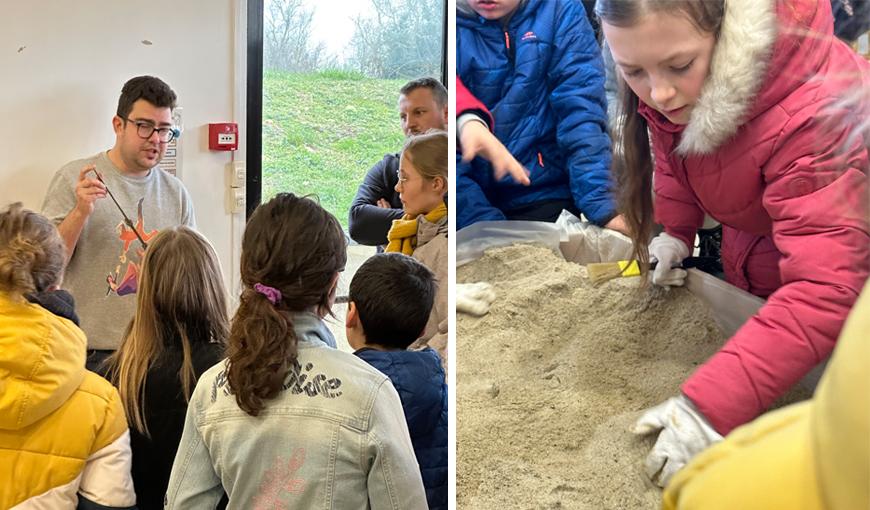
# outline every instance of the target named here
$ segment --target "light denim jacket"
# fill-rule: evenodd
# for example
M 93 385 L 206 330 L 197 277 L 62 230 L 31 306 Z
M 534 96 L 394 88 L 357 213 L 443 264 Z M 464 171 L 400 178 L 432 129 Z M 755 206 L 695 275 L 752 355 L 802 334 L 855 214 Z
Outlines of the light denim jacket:
M 182 437 L 173 466 L 165 503 L 165 509 L 191 509 L 214 508 L 225 490 L 229 497 L 229 509 L 276 508 L 299 509 L 362 509 L 425 510 L 427 505 L 419 469 L 411 443 L 400 400 L 388 378 L 354 355 L 329 348 L 335 341 L 328 329 L 316 315 L 302 313 L 293 315 L 294 327 L 299 340 L 297 366 L 286 379 L 284 391 L 269 401 L 257 417 L 250 416 L 239 408 L 227 385 L 225 361 L 214 366 L 202 375 L 191 398 Z

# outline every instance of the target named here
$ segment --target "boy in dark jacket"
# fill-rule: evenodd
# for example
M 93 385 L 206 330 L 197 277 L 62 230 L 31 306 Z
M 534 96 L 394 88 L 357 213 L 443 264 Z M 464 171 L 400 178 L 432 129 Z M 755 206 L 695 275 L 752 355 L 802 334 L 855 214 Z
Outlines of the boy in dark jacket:
M 457 228 L 463 228 L 479 221 L 498 220 L 555 221 L 563 209 L 586 216 L 592 223 L 626 232 L 624 221 L 617 213 L 612 193 L 611 164 L 611 144 L 608 132 L 603 68 L 599 47 L 581 2 L 574 0 L 529 1 L 525 0 L 457 0 L 456 35 L 456 71 L 467 89 L 491 112 L 495 120 L 492 132 L 530 173 L 531 184 L 527 186 L 510 178 L 496 179 L 489 163 L 480 157 L 468 163 L 457 161 Z
M 448 426 L 447 395 L 445 376 L 438 354 L 431 348 L 415 351 L 406 350 L 425 328 L 436 295 L 436 284 L 433 273 L 423 265 L 412 258 L 398 253 L 383 253 L 369 258 L 357 271 L 350 284 L 346 326 L 347 338 L 356 355 L 389 377 L 400 396 L 414 449 L 420 469 L 430 510 L 447 509 Z

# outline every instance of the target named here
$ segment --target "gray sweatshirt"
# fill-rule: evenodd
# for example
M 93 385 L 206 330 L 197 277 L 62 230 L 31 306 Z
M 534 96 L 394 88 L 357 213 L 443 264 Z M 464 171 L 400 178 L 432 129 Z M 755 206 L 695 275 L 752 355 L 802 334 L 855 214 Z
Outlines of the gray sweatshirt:
M 96 202 L 94 211 L 87 220 L 65 273 L 63 287 L 74 295 L 82 328 L 87 336 L 89 349 L 118 349 L 124 332 L 135 312 L 137 283 L 143 249 L 132 230 L 124 224 L 123 216 L 109 196 Z M 126 175 L 112 163 L 104 151 L 92 157 L 71 162 L 61 168 L 51 181 L 42 209 L 44 215 L 58 225 L 76 206 L 75 190 L 81 169 L 86 165 L 95 164 L 107 186 L 146 242 L 161 229 L 179 225 L 195 226 L 192 201 L 181 181 L 157 167 L 153 168 L 146 177 L 139 178 Z

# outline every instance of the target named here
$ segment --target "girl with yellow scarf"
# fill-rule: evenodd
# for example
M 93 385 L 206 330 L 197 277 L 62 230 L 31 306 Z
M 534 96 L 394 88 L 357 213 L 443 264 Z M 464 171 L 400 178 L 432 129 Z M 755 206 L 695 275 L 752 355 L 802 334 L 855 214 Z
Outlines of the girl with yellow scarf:
M 424 134 L 409 138 L 402 151 L 400 162 L 399 179 L 395 189 L 399 192 L 405 214 L 401 219 L 395 220 L 388 234 L 386 252 L 399 252 L 417 259 L 435 273 L 438 283 L 438 290 L 429 321 L 424 332 L 412 347 L 430 346 L 438 352 L 446 371 L 447 319 L 447 285 L 448 273 L 447 210 L 444 200 L 447 191 L 448 167 L 448 139 L 445 131 L 430 131 Z

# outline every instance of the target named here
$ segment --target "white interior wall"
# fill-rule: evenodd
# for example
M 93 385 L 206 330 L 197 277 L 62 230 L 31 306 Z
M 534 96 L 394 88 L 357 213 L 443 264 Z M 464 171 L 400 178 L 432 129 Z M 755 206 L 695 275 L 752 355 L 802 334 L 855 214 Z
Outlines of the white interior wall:
M 244 130 L 245 110 L 245 72 L 244 55 L 245 39 L 244 0 L 154 0 L 144 3 L 125 0 L 43 0 L 35 2 L 3 1 L 0 22 L 0 113 L 0 147 L 3 155 L 0 167 L 0 207 L 18 200 L 38 211 L 52 175 L 63 163 L 111 148 L 115 141 L 111 123 L 123 83 L 133 76 L 147 74 L 158 76 L 172 86 L 183 109 L 185 131 L 180 143 L 180 177 L 192 195 L 199 229 L 214 245 L 222 263 L 228 288 L 235 289 L 239 240 L 244 215 L 229 215 L 225 208 L 226 167 L 231 157 L 230 153 L 208 151 L 207 123 L 234 121 Z M 234 158 L 244 160 L 243 143 Z

